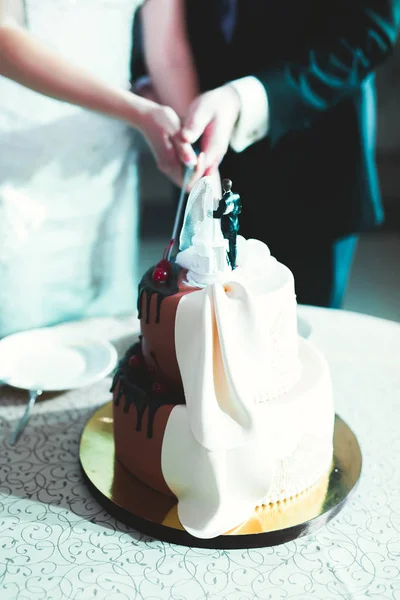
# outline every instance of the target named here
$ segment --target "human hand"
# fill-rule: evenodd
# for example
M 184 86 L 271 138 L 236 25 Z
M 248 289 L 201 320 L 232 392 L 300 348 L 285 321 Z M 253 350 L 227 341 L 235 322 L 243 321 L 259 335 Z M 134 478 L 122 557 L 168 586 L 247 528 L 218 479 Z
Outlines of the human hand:
M 158 104 L 153 102 L 149 102 L 140 128 L 150 147 L 158 167 L 167 176 L 178 186 L 182 186 L 183 172 L 183 165 L 197 165 L 197 157 L 191 145 L 183 139 L 180 134 L 181 124 L 179 117 L 172 108 Z
M 225 85 L 205 93 L 195 99 L 190 106 L 186 117 L 183 122 L 181 134 L 183 141 L 193 145 L 201 136 L 201 151 L 203 155 L 202 162 L 198 163 L 190 183 L 191 188 L 198 179 L 216 171 L 228 149 L 234 128 L 240 113 L 241 106 L 239 96 L 233 86 Z

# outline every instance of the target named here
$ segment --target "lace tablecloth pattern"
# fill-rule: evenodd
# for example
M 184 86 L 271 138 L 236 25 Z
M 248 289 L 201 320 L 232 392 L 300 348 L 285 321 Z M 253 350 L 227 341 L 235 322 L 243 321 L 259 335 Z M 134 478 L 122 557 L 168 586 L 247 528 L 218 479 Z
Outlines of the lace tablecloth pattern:
M 11 448 L 7 442 L 11 429 L 22 413 L 27 393 L 3 387 L 0 392 L 0 599 L 5 600 L 206 600 L 325 600 L 400 599 L 400 472 L 397 465 L 400 454 L 400 437 L 397 432 L 400 421 L 400 324 L 348 312 L 300 307 L 299 314 L 311 328 L 311 338 L 323 351 L 331 366 L 337 411 L 357 435 L 363 452 L 363 470 L 359 486 L 344 510 L 332 521 L 313 535 L 273 548 L 225 551 L 186 548 L 158 541 L 142 535 L 112 517 L 93 499 L 84 482 L 78 455 L 81 431 L 90 415 L 110 398 L 108 378 L 90 387 L 45 398 L 36 405 L 29 425 L 17 446 Z M 128 346 L 138 328 L 135 318 L 119 319 L 94 319 L 73 325 L 86 333 L 93 332 L 113 341 L 120 353 Z

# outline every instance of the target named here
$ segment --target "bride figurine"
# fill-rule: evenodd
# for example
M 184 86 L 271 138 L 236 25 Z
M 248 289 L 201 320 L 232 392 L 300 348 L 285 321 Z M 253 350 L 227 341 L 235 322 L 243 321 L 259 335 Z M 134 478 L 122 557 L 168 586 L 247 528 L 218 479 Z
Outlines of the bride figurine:
M 193 188 L 189 196 L 180 237 L 179 252 L 175 261 L 182 267 L 188 269 L 187 278 L 187 284 L 197 287 L 204 287 L 222 279 L 230 270 L 227 259 L 227 245 L 221 229 L 221 223 L 216 217 L 215 212 L 220 204 L 214 193 L 212 179 L 207 176 L 199 180 Z

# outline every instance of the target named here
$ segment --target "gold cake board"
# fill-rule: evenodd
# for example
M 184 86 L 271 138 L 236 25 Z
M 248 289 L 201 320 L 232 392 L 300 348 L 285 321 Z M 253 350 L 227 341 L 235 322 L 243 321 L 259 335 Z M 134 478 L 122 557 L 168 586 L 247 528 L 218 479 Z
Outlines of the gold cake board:
M 86 479 L 93 494 L 113 516 L 143 533 L 167 542 L 201 548 L 235 549 L 263 547 L 281 544 L 314 532 L 331 519 L 344 507 L 359 480 L 362 462 L 360 447 L 354 434 L 342 419 L 336 414 L 334 433 L 334 453 L 331 469 L 320 481 L 303 493 L 291 499 L 256 508 L 248 521 L 225 534 L 211 539 L 199 539 L 187 533 L 180 524 L 177 514 L 177 501 L 150 488 L 132 475 L 115 459 L 113 432 L 112 403 L 110 402 L 95 412 L 84 427 L 80 444 L 80 461 Z

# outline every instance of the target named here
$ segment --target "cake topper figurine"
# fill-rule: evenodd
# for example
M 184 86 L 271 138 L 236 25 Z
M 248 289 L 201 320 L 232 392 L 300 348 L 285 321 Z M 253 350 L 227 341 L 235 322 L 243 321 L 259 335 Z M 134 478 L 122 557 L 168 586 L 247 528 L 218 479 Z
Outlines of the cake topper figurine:
M 207 286 L 224 278 L 230 270 L 226 257 L 226 241 L 222 233 L 220 222 L 213 218 L 213 212 L 218 207 L 220 192 L 215 190 L 215 182 L 210 176 L 205 176 L 194 185 L 189 195 L 179 241 L 179 252 L 176 258 L 176 263 L 187 270 L 186 279 L 187 284 L 197 287 Z
M 221 219 L 221 227 L 222 233 L 225 239 L 228 240 L 229 246 L 227 256 L 229 264 L 233 271 L 236 267 L 237 247 L 237 236 L 239 229 L 239 219 L 238 217 L 241 212 L 241 200 L 239 195 L 232 192 L 232 181 L 229 179 L 224 179 L 222 183 L 223 191 L 223 195 L 220 201 L 217 209 L 213 211 L 213 217 L 217 219 Z

